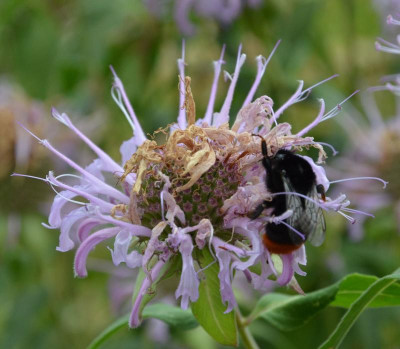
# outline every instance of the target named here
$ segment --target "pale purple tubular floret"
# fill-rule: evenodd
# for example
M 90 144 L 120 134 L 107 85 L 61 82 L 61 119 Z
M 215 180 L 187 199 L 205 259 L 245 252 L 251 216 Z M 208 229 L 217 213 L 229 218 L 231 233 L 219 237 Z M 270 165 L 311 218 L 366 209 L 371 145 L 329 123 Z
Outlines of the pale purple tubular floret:
M 98 156 L 101 161 L 103 165 L 103 170 L 107 170 L 108 172 L 112 172 L 123 173 L 124 171 L 122 166 L 117 163 L 106 153 L 95 144 L 74 125 L 68 116 L 64 113 L 60 114 L 55 108 L 52 108 L 52 116 L 59 121 L 65 125 L 70 129 L 90 147 L 94 153 Z
M 100 159 L 95 159 L 85 168 L 88 172 L 92 174 L 97 178 L 103 181 L 105 180 L 104 176 L 102 172 L 107 172 L 107 164 L 105 163 Z M 84 178 L 81 179 L 82 184 L 86 184 L 90 185 L 90 182 L 84 180 L 86 179 Z
M 377 38 L 377 42 L 376 40 L 375 45 L 376 50 L 388 53 L 395 54 L 400 54 L 400 36 L 397 37 L 398 44 L 394 44 L 385 40 L 381 38 Z
M 212 245 L 213 245 L 215 251 L 224 250 L 226 250 L 236 254 L 239 258 L 243 258 L 247 256 L 245 251 L 241 248 L 228 243 L 223 241 L 219 238 L 217 237 L 213 237 L 212 241 Z
M 255 265 L 262 254 L 263 250 L 258 230 L 251 230 L 243 228 L 243 226 L 235 226 L 235 232 L 243 235 L 249 238 L 250 242 L 253 246 L 253 250 L 246 250 L 223 241 L 215 236 L 212 240 L 212 244 L 219 264 L 219 270 L 220 289 L 222 301 L 228 305 L 225 313 L 231 312 L 236 305 L 236 303 L 232 287 L 233 275 L 233 270 L 236 269 L 244 272 L 250 283 L 252 280 L 252 274 L 247 270 L 250 266 Z M 250 257 L 248 259 L 244 260 L 242 259 L 247 257 Z
M 128 253 L 128 250 L 131 244 L 132 234 L 125 230 L 121 230 L 118 234 L 115 239 L 114 244 L 114 249 L 112 250 L 110 249 L 114 265 L 118 266 L 120 263 L 124 262 L 130 268 L 136 268 L 142 265 L 142 260 L 143 256 L 139 252 L 135 251 Z
M 271 196 L 288 195 L 293 195 L 298 196 L 314 203 L 318 207 L 326 211 L 333 211 L 338 213 L 344 217 L 352 223 L 356 223 L 356 219 L 344 213 L 347 212 L 353 214 L 359 214 L 367 216 L 374 217 L 372 214 L 359 210 L 352 209 L 348 208 L 350 202 L 344 194 L 339 195 L 336 199 L 333 200 L 327 197 L 325 201 L 318 199 L 314 199 L 310 197 L 297 192 L 292 192 L 289 191 L 285 192 L 279 192 L 271 194 Z M 285 225 L 290 229 L 295 232 L 299 235 L 303 237 L 303 235 L 285 222 L 277 219 L 278 217 L 272 220 Z M 271 218 L 267 219 L 271 221 Z M 289 209 L 286 213 L 290 211 Z
M 290 254 L 285 254 L 281 255 L 282 263 L 282 272 L 280 276 L 278 277 L 277 281 L 280 285 L 284 285 L 288 284 L 291 280 L 294 274 L 293 266 L 294 258 L 293 253 L 288 253 Z
M 224 304 L 227 304 L 227 308 L 224 313 L 228 313 L 233 310 L 236 305 L 236 302 L 232 287 L 232 271 L 231 262 L 232 258 L 231 253 L 222 249 L 216 249 L 216 256 L 218 260 L 219 264 L 219 271 L 218 275 L 220 282 L 220 288 L 221 298 Z
M 151 235 L 151 230 L 148 228 L 143 226 L 130 223 L 114 218 L 111 216 L 102 214 L 98 208 L 99 207 L 94 207 L 94 212 L 96 217 L 97 217 L 104 223 L 109 223 L 119 227 L 127 230 L 136 236 L 150 237 Z
M 263 252 L 263 247 L 258 229 L 251 229 L 250 225 L 245 228 L 243 227 L 236 227 L 234 230 L 249 239 L 252 249 L 245 251 L 245 255 L 249 257 L 247 260 L 243 261 L 239 259 L 233 262 L 232 267 L 238 270 L 243 271 L 256 264 L 257 260 Z
M 285 110 L 291 106 L 292 105 L 300 101 L 302 97 L 301 97 L 303 92 L 302 91 L 304 83 L 303 81 L 299 81 L 299 85 L 297 89 L 291 97 L 276 111 L 275 112 L 274 117 L 274 121 L 278 119 L 283 112 Z
M 121 228 L 117 227 L 114 227 L 112 228 L 106 228 L 98 231 L 89 236 L 86 240 L 82 242 L 77 251 L 75 256 L 74 267 L 75 275 L 79 277 L 87 277 L 86 261 L 89 253 L 96 245 L 117 235 Z
M 304 245 L 301 246 L 301 247 L 293 252 L 294 258 L 293 268 L 295 273 L 299 274 L 297 275 L 305 276 L 307 273 L 300 269 L 299 264 L 304 265 L 308 264 L 307 263 L 307 259 Z
M 218 82 L 221 70 L 222 65 L 225 63 L 223 60 L 225 49 L 225 44 L 222 49 L 220 57 L 218 61 L 214 61 L 213 63 L 214 67 L 214 77 L 211 89 L 210 96 L 206 112 L 203 121 L 210 125 L 212 120 L 212 118 L 214 111 L 214 107 L 218 86 Z
M 65 190 L 60 192 L 58 196 L 57 194 L 54 199 L 51 207 L 48 222 L 49 220 L 49 225 L 44 224 L 47 228 L 52 229 L 56 229 L 60 227 L 62 220 L 61 211 L 64 206 L 68 203 L 68 199 L 71 199 L 77 195 L 77 194 L 68 190 Z
M 114 205 L 92 194 L 91 195 L 92 190 L 88 190 L 88 186 L 84 185 L 80 185 L 72 186 L 66 184 L 58 180 L 51 171 L 50 171 L 47 177 L 46 177 L 49 183 L 63 189 L 73 193 L 77 196 L 81 196 L 88 200 L 92 204 L 98 206 L 102 211 L 109 212 L 114 206 Z M 57 210 L 61 209 L 59 206 L 53 208 Z M 60 206 L 61 204 L 63 202 L 60 202 Z
M 162 217 L 164 218 L 164 202 L 166 203 L 167 207 L 167 212 L 165 217 L 171 224 L 174 220 L 176 216 L 182 224 L 185 224 L 186 222 L 185 216 L 183 211 L 180 207 L 176 202 L 173 196 L 169 191 L 171 184 L 168 176 L 165 175 L 159 171 L 159 175 L 165 183 L 164 184 L 160 197 L 162 213 Z
M 134 111 L 134 110 L 128 98 L 123 85 L 122 81 L 120 80 L 112 66 L 110 68 L 114 77 L 113 89 L 112 90 L 112 95 L 115 101 L 124 113 L 131 125 L 133 124 L 133 128 L 134 136 L 136 141 L 136 145 L 139 146 L 147 139 Z M 117 92 L 117 96 L 113 95 L 115 90 Z M 128 114 L 126 116 L 126 108 Z
M 386 89 L 394 94 L 398 96 L 400 96 L 400 86 L 398 80 L 397 83 L 399 85 L 394 85 L 390 83 L 387 83 L 385 86 Z
M 251 278 L 251 282 L 254 289 L 261 291 L 265 291 L 269 290 L 275 286 L 275 281 L 268 279 L 272 274 L 276 274 L 276 272 L 273 268 L 273 264 L 268 251 L 265 250 L 260 256 L 259 261 L 261 267 L 261 271 L 260 275 L 256 274 L 257 273 L 250 272 Z
M 78 237 L 75 233 L 71 231 L 73 226 L 80 220 L 89 216 L 88 208 L 84 207 L 80 207 L 73 210 L 63 217 L 60 228 L 59 245 L 56 249 L 57 251 L 64 252 L 71 250 L 75 245 L 74 241 L 77 243 Z M 74 234 L 72 237 L 71 234 Z
M 152 229 L 149 241 L 145 251 L 144 252 L 142 262 L 142 266 L 145 271 L 149 271 L 147 266 L 149 262 L 154 255 L 154 254 L 157 250 L 161 250 L 165 244 L 164 242 L 159 241 L 159 237 L 165 228 L 168 224 L 167 222 L 163 221 L 159 223 Z
M 303 91 L 304 82 L 300 80 L 299 85 L 297 89 L 291 97 L 275 112 L 274 117 L 274 121 L 278 119 L 283 113 L 283 112 L 291 106 L 302 101 L 306 99 L 314 88 L 338 76 L 338 74 L 336 74 L 324 80 L 323 80 L 312 86 Z
M 135 328 L 139 326 L 141 321 L 139 317 L 140 312 L 140 308 L 143 300 L 144 295 L 146 294 L 154 281 L 156 281 L 159 276 L 160 272 L 163 267 L 167 262 L 169 258 L 169 255 L 166 255 L 164 259 L 160 259 L 151 270 L 149 275 L 146 276 L 140 288 L 136 298 L 133 305 L 129 321 L 129 325 L 131 328 Z
M 275 52 L 279 45 L 281 41 L 282 40 L 278 40 L 278 41 L 275 45 L 268 58 L 266 59 L 262 56 L 260 55 L 256 57 L 257 63 L 257 72 L 255 80 L 242 106 L 242 108 L 253 101 L 254 96 L 261 81 L 261 80 L 265 73 L 266 68 L 268 64 Z
M 66 156 L 55 148 L 45 139 L 41 139 L 35 135 L 24 126 L 21 124 L 19 125 L 35 138 L 44 146 L 66 163 L 83 175 L 83 179 L 87 180 L 98 192 L 116 199 L 124 203 L 129 203 L 129 197 L 113 187 L 107 184 L 100 179 L 95 176 L 86 169 L 84 169 L 75 162 Z
M 342 111 L 342 105 L 356 94 L 360 92 L 360 90 L 356 90 L 333 108 L 328 112 L 324 114 L 321 120 L 321 122 L 322 122 L 334 117 Z
M 385 83 L 386 84 L 379 86 L 375 86 L 368 89 L 370 91 L 380 91 L 387 90 L 391 92 L 397 96 L 400 96 L 400 75 L 398 74 L 395 74 L 391 75 L 385 76 L 381 79 L 383 83 L 384 81 Z M 379 115 L 380 114 L 378 111 L 375 113 L 367 113 L 370 114 L 375 114 Z M 395 114 L 400 115 L 398 112 Z M 366 111 L 368 110 L 367 108 Z
M 316 177 L 316 184 L 319 185 L 319 184 L 323 186 L 325 191 L 326 192 L 327 192 L 329 188 L 330 182 L 327 177 L 325 169 L 321 166 L 315 164 L 312 158 L 311 158 L 307 156 L 302 156 L 311 166 L 314 173 Z
M 388 15 L 387 18 L 387 24 L 393 25 L 397 25 L 400 26 L 400 20 L 398 20 L 394 19 L 392 15 Z
M 188 309 L 189 301 L 194 302 L 198 300 L 199 294 L 199 280 L 196 271 L 194 267 L 192 254 L 193 248 L 193 244 L 190 235 L 183 235 L 179 247 L 179 251 L 182 257 L 182 264 L 183 262 L 181 277 L 179 285 L 175 293 L 175 297 L 177 298 L 181 297 L 181 309 Z
M 87 180 L 88 180 L 95 190 L 100 193 L 111 197 L 123 203 L 128 204 L 129 202 L 129 197 L 128 197 L 120 191 L 102 181 L 102 180 L 98 178 L 85 169 L 84 169 L 76 163 L 60 152 L 56 149 L 46 140 L 41 140 L 41 143 L 47 148 L 80 173 Z
M 314 121 L 312 122 L 307 126 L 299 132 L 297 134 L 298 137 L 300 137 L 306 134 L 307 133 L 321 122 L 324 114 L 325 112 L 325 103 L 323 99 L 319 99 L 320 104 L 321 104 L 319 113 L 318 114 Z
M 283 285 L 292 284 L 295 273 L 302 276 L 306 276 L 306 272 L 300 269 L 299 265 L 307 265 L 307 260 L 305 251 L 305 247 L 303 244 L 300 248 L 292 252 L 292 253 L 280 255 L 282 262 L 282 271 L 277 280 L 278 284 Z M 302 292 L 301 287 L 295 288 L 298 292 Z
M 78 239 L 78 241 L 82 242 L 83 241 L 89 236 L 92 229 L 100 225 L 105 224 L 98 219 L 99 218 L 90 217 L 86 217 L 80 221 L 78 226 L 76 235 Z
M 230 77 L 231 81 L 225 100 L 221 109 L 219 113 L 215 113 L 213 119 L 212 126 L 218 127 L 223 124 L 229 122 L 229 114 L 237 81 L 240 73 L 240 70 L 246 59 L 246 55 L 241 53 L 242 45 L 240 44 L 238 52 L 237 60 L 233 76 L 229 76 L 229 75 L 226 71 L 224 75 Z
M 177 61 L 179 73 L 179 111 L 177 121 L 178 125 L 180 129 L 186 129 L 187 125 L 186 114 L 186 108 L 184 108 L 185 94 L 185 42 L 183 39 L 182 44 L 182 51 L 181 58 Z

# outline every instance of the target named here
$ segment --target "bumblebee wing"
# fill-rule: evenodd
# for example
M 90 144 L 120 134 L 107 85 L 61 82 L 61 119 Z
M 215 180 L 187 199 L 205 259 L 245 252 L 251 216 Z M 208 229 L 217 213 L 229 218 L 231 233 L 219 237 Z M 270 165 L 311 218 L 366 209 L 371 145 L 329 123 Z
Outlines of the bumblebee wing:
M 293 212 L 291 216 L 286 219 L 286 223 L 293 228 L 299 231 L 304 234 L 304 231 L 302 226 L 303 224 L 299 225 L 299 223 L 306 223 L 303 221 L 304 211 L 302 204 L 301 199 L 298 195 L 288 194 L 286 196 L 286 208 Z M 285 192 L 295 192 L 291 184 L 289 179 L 283 175 L 283 181 Z M 298 244 L 301 238 L 294 230 L 289 230 L 289 234 L 292 241 L 296 244 Z
M 322 209 L 316 205 L 312 200 L 303 199 L 297 195 L 288 194 L 286 199 L 287 209 L 293 210 L 293 214 L 287 219 L 287 223 L 291 226 L 305 235 L 312 245 L 317 246 L 321 245 L 324 240 L 326 227 Z M 295 192 L 289 180 L 286 177 L 283 181 L 284 183 L 285 191 L 290 192 Z M 318 199 L 316 187 L 315 185 L 307 196 L 308 196 L 317 202 Z M 298 236 L 293 230 L 290 234 L 296 235 L 296 239 L 298 242 Z
M 307 199 L 306 206 L 306 216 L 309 217 L 310 223 L 308 232 L 308 239 L 312 245 L 316 246 L 320 246 L 323 242 L 325 238 L 326 225 L 322 210 L 320 207 L 313 202 Z M 315 185 L 309 195 L 313 200 L 318 202 L 319 199 L 317 193 L 316 187 Z

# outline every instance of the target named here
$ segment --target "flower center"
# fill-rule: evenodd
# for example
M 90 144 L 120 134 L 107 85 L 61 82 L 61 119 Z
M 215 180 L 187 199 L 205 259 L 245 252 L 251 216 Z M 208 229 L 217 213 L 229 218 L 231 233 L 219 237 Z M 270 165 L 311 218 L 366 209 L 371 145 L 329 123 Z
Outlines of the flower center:
M 190 226 L 198 224 L 201 219 L 205 218 L 210 220 L 216 230 L 223 229 L 223 216 L 220 212 L 219 208 L 223 206 L 224 201 L 232 196 L 237 190 L 241 182 L 243 177 L 239 170 L 239 165 L 230 163 L 226 164 L 221 161 L 217 160 L 211 168 L 200 177 L 190 188 L 180 191 L 176 191 L 176 188 L 181 187 L 188 182 L 189 176 L 181 177 L 177 175 L 171 165 L 165 164 L 159 170 L 164 174 L 168 176 L 171 182 L 172 186 L 169 191 L 173 195 L 176 202 L 185 214 L 186 224 Z M 142 190 L 137 199 L 138 210 L 141 215 L 142 225 L 152 228 L 163 219 L 162 215 L 161 200 L 161 193 L 164 183 L 151 169 L 144 177 L 142 185 Z

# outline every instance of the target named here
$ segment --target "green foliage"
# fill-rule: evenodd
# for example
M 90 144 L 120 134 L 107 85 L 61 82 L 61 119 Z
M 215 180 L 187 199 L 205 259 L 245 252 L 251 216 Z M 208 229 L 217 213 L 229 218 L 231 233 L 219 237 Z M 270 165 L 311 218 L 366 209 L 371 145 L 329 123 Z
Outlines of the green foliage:
M 321 310 L 329 305 L 332 306 L 348 308 L 347 312 L 342 319 L 337 327 L 326 342 L 321 347 L 321 349 L 336 348 L 341 342 L 362 311 L 368 307 L 372 308 L 394 306 L 400 305 L 400 284 L 395 282 L 400 279 L 400 268 L 392 274 L 379 278 L 373 276 L 358 274 L 352 274 L 345 277 L 340 281 L 333 285 L 305 295 L 301 295 L 291 296 L 286 294 L 274 293 L 267 294 L 260 299 L 252 312 L 248 317 L 246 322 L 249 324 L 257 318 L 261 318 L 280 330 L 287 331 L 291 331 L 304 325 Z
M 154 318 L 162 321 L 171 326 L 179 328 L 181 330 L 189 330 L 198 326 L 196 321 L 190 310 L 182 310 L 181 308 L 159 303 L 150 305 L 145 308 L 142 315 L 144 319 Z M 114 322 L 97 336 L 89 345 L 87 349 L 94 349 L 98 348 L 120 329 L 128 327 L 129 315 L 125 315 Z
M 198 322 L 206 331 L 213 338 L 219 343 L 232 346 L 237 346 L 238 342 L 238 337 L 237 328 L 234 310 L 225 315 L 226 306 L 221 299 L 220 289 L 218 276 L 219 268 L 208 250 L 205 248 L 199 254 L 198 260 L 200 265 L 205 268 L 203 272 L 204 277 L 201 281 L 199 289 L 199 299 L 191 305 L 193 314 Z
M 348 332 L 362 312 L 366 309 L 375 298 L 391 285 L 400 280 L 400 268 L 393 273 L 382 278 L 378 279 L 369 286 L 350 307 L 328 339 L 320 346 L 320 349 L 338 348 L 341 343 Z M 390 299 L 388 299 L 385 305 L 388 305 Z M 397 299 L 394 303 L 398 303 Z
M 171 326 L 177 327 L 181 330 L 189 330 L 199 326 L 191 311 L 189 310 L 184 310 L 179 307 L 169 305 L 160 303 L 149 305 L 143 312 L 143 319 L 151 318 L 155 318 L 160 320 L 166 323 Z
M 348 308 L 362 295 L 364 291 L 370 287 L 374 283 L 380 279 L 378 277 L 358 274 L 352 274 L 347 276 L 340 282 L 339 289 L 334 301 L 330 304 L 333 306 Z M 369 303 L 368 307 L 372 308 L 379 307 L 400 306 L 400 283 L 394 283 L 384 289 Z
M 308 294 L 294 296 L 277 293 L 268 293 L 259 300 L 251 314 L 244 321 L 240 321 L 239 326 L 240 333 L 246 335 L 246 327 L 253 321 L 259 318 L 264 320 L 278 329 L 285 331 L 291 331 L 303 326 L 321 310 L 330 305 L 349 309 L 335 330 L 326 342 L 320 348 L 325 349 L 338 346 L 354 322 L 365 308 L 370 307 L 394 306 L 399 305 L 400 284 L 396 283 L 400 278 L 400 268 L 396 272 L 382 278 L 367 275 L 353 274 L 330 286 Z M 237 326 L 233 311 L 227 314 L 223 313 L 225 306 L 221 301 L 218 279 L 218 269 L 214 263 L 204 270 L 205 276 L 200 287 L 200 296 L 198 301 L 192 305 L 192 312 L 164 304 L 156 304 L 146 307 L 143 312 L 143 318 L 155 318 L 163 321 L 182 330 L 192 329 L 199 324 L 218 342 L 225 345 L 237 346 Z M 88 348 L 92 349 L 96 348 L 122 327 L 127 326 L 128 316 L 125 316 L 114 323 L 99 335 Z M 203 265 L 209 265 L 213 260 L 211 254 L 205 250 L 199 256 L 199 262 Z
M 368 303 L 368 307 L 375 307 L 396 306 L 400 305 L 400 284 L 393 284 L 398 274 L 394 273 L 381 279 L 373 276 L 358 274 L 352 274 L 345 277 L 337 283 L 328 287 L 303 295 L 289 296 L 291 295 L 276 293 L 269 293 L 265 295 L 259 300 L 251 314 L 248 317 L 247 322 L 249 323 L 258 318 L 262 318 L 279 329 L 286 331 L 291 331 L 304 325 L 321 310 L 328 306 L 334 306 L 348 308 L 352 307 L 354 302 L 368 290 L 373 285 L 381 280 L 389 279 L 393 281 L 375 295 Z
M 319 311 L 326 307 L 333 301 L 338 290 L 338 285 L 333 285 L 324 289 L 312 292 L 304 296 L 300 295 L 296 296 L 292 296 L 275 293 L 271 293 L 267 294 L 260 299 L 251 315 L 249 317 L 249 322 L 259 317 L 267 321 L 276 327 L 282 330 L 289 331 L 295 329 L 304 325 Z
M 118 319 L 114 322 L 108 327 L 104 330 L 92 341 L 88 347 L 88 349 L 94 349 L 98 348 L 104 343 L 114 334 L 122 328 L 128 326 L 129 316 L 129 314 Z

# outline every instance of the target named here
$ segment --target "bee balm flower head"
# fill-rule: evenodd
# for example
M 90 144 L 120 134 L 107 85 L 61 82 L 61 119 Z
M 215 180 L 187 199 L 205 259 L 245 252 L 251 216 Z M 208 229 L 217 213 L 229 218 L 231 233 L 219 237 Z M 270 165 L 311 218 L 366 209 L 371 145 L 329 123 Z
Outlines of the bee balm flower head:
M 130 268 L 142 268 L 144 278 L 138 279 L 129 325 L 135 327 L 139 325 L 141 309 L 163 276 L 174 271 L 181 275 L 175 293 L 183 309 L 198 300 L 203 270 L 210 266 L 204 255 L 212 256 L 212 264 L 217 264 L 221 299 L 226 305 L 226 312 L 230 312 L 236 304 L 232 288 L 234 271 L 243 273 L 254 288 L 264 290 L 275 280 L 281 285 L 290 284 L 301 292 L 293 274 L 306 275 L 298 266 L 307 264 L 304 245 L 292 252 L 274 257 L 261 242 L 266 223 L 286 224 L 290 211 L 276 217 L 267 212 L 255 219 L 250 218 L 251 214 L 260 203 L 273 197 L 265 185 L 266 170 L 261 163 L 261 139 L 265 141 L 269 155 L 273 156 L 280 149 L 299 150 L 304 147 L 317 147 L 321 161 L 326 157 L 321 145 L 305 135 L 312 127 L 340 112 L 340 105 L 325 113 L 325 103 L 320 99 L 320 110 L 314 122 L 297 133 L 292 133 L 290 124 L 277 122 L 282 113 L 290 106 L 306 98 L 314 86 L 303 90 L 303 81 L 285 104 L 275 110 L 272 100 L 268 96 L 254 97 L 270 58 L 257 57 L 257 76 L 232 126 L 228 124 L 237 81 L 246 57 L 239 48 L 235 69 L 232 75 L 226 74 L 230 81 L 226 97 L 220 110 L 216 112 L 214 104 L 223 60 L 223 51 L 219 60 L 214 62 L 214 77 L 207 111 L 203 117 L 196 116 L 196 108 L 190 85 L 190 78 L 185 77 L 184 49 L 178 64 L 180 75 L 180 102 L 177 123 L 162 131 L 168 136 L 164 145 L 146 137 L 127 97 L 121 81 L 115 73 L 112 94 L 133 129 L 133 137 L 121 145 L 121 163 L 113 160 L 77 129 L 67 115 L 53 109 L 53 116 L 75 133 L 93 150 L 97 157 L 86 169 L 56 149 L 46 140 L 38 140 L 46 147 L 70 165 L 77 173 L 56 176 L 51 171 L 45 180 L 57 190 L 47 227 L 61 230 L 58 250 L 64 252 L 77 247 L 75 259 L 75 274 L 79 277 L 87 276 L 86 257 L 95 246 L 104 241 L 112 244 L 111 257 L 116 266 L 123 262 Z M 342 213 L 355 211 L 348 208 L 349 203 L 344 194 L 335 199 L 313 199 L 318 208 Z M 314 171 L 317 183 L 328 190 L 329 182 L 322 167 L 315 164 L 311 158 L 305 157 Z M 119 177 L 119 188 L 105 180 L 107 172 Z M 249 268 L 260 265 L 258 273 Z M 77 197 L 85 199 L 78 202 Z

